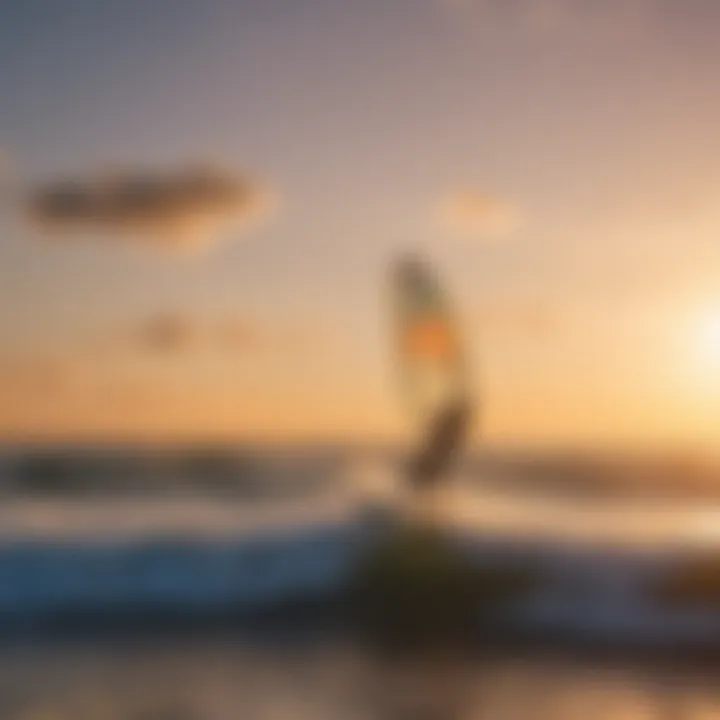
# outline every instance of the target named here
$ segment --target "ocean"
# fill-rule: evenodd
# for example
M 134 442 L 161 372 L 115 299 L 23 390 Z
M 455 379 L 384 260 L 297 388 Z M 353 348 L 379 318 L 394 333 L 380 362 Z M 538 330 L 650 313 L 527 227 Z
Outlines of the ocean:
M 666 467 L 659 491 L 653 492 L 651 471 L 614 463 L 614 469 L 644 480 L 625 484 L 573 459 L 474 458 L 459 468 L 442 502 L 445 532 L 478 567 L 532 567 L 540 581 L 497 617 L 509 634 L 470 655 L 392 660 L 378 656 L 359 634 L 324 618 L 325 608 L 347 583 L 359 556 L 402 502 L 397 453 L 375 449 L 249 449 L 144 451 L 96 449 L 8 450 L 3 457 L 0 514 L 0 718 L 114 718 L 132 720 L 219 720 L 223 718 L 508 718 L 720 718 L 715 668 L 720 664 L 720 586 L 718 546 L 720 542 L 720 505 L 695 466 L 675 466 L 676 484 L 670 483 Z M 666 589 L 696 567 L 689 575 L 691 591 L 679 595 Z

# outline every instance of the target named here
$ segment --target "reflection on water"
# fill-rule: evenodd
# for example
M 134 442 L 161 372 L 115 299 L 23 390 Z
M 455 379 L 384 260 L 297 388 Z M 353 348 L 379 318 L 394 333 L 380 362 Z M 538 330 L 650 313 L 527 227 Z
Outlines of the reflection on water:
M 720 717 L 720 689 L 711 671 L 678 671 L 651 661 L 622 662 L 585 658 L 495 657 L 473 660 L 380 661 L 347 644 L 311 642 L 266 646 L 190 640 L 67 647 L 6 649 L 0 660 L 0 716 L 5 720 L 223 720 L 239 719 L 348 720 L 448 718 L 502 720 L 610 720 L 680 719 L 701 720 Z

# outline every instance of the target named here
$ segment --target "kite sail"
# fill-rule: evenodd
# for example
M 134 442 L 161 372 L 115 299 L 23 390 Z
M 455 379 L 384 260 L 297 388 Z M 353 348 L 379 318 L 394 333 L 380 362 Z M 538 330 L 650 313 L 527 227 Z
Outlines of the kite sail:
M 455 319 L 449 304 L 430 268 L 417 257 L 400 259 L 396 269 L 394 283 L 396 314 L 396 340 L 401 387 L 420 433 L 419 445 L 412 459 L 409 472 L 411 483 L 415 486 L 433 485 L 442 476 L 464 441 L 470 423 L 471 407 L 467 362 Z

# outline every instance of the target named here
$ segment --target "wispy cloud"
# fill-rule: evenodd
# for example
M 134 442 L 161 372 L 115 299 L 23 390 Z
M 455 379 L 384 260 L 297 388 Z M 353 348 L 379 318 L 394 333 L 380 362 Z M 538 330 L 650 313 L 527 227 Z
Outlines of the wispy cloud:
M 161 312 L 140 320 L 124 334 L 125 342 L 131 349 L 160 354 L 177 355 L 203 350 L 244 351 L 258 346 L 258 332 L 253 324 L 248 321 L 221 319 L 202 319 L 192 315 L 178 312 Z
M 472 189 L 466 189 L 449 193 L 438 202 L 437 213 L 439 221 L 444 229 L 458 235 L 483 240 L 493 240 L 506 237 L 517 231 L 522 225 L 522 213 L 513 203 L 499 196 Z
M 299 328 L 289 327 L 263 327 L 262 323 L 240 315 L 219 317 L 202 317 L 180 312 L 165 312 L 155 314 L 141 320 L 123 334 L 121 340 L 126 349 L 172 356 L 201 352 L 212 352 L 231 356 L 269 352 L 276 350 L 286 351 L 303 347 L 308 334 Z
M 277 199 L 274 193 L 256 183 L 227 171 L 210 168 L 190 169 L 167 173 L 158 173 L 143 171 L 127 171 L 84 178 L 68 178 L 50 182 L 31 189 L 25 195 L 24 202 L 27 215 L 41 230 L 57 236 L 70 237 L 78 235 L 132 242 L 170 250 L 203 248 L 222 237 L 268 219 L 276 209 Z

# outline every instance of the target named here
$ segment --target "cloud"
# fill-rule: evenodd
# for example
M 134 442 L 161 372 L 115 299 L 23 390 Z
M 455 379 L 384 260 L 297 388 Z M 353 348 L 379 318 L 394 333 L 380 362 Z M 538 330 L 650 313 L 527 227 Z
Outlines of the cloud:
M 179 314 L 166 313 L 154 316 L 139 324 L 134 333 L 134 340 L 143 348 L 154 352 L 167 353 L 176 353 L 186 351 L 197 346 L 201 340 L 201 334 L 200 329 L 192 319 Z
M 158 313 L 138 323 L 129 333 L 130 343 L 134 348 L 160 354 L 176 355 L 209 351 L 228 355 L 232 355 L 276 349 L 287 350 L 289 343 L 284 342 L 296 336 L 291 329 L 272 331 L 262 329 L 258 323 L 244 317 L 201 318 L 181 313 Z
M 458 235 L 483 239 L 497 239 L 507 237 L 519 229 L 522 223 L 521 213 L 515 205 L 497 196 L 473 190 L 463 190 L 448 194 L 439 204 L 438 211 L 439 220 L 445 229 Z
M 222 170 L 207 168 L 189 168 L 172 173 L 128 172 L 82 179 L 65 179 L 39 186 L 26 193 L 25 208 L 30 219 L 43 231 L 65 236 L 76 235 L 104 236 L 167 249 L 203 248 L 223 236 L 267 219 L 277 206 L 276 196 L 268 190 L 244 178 Z

